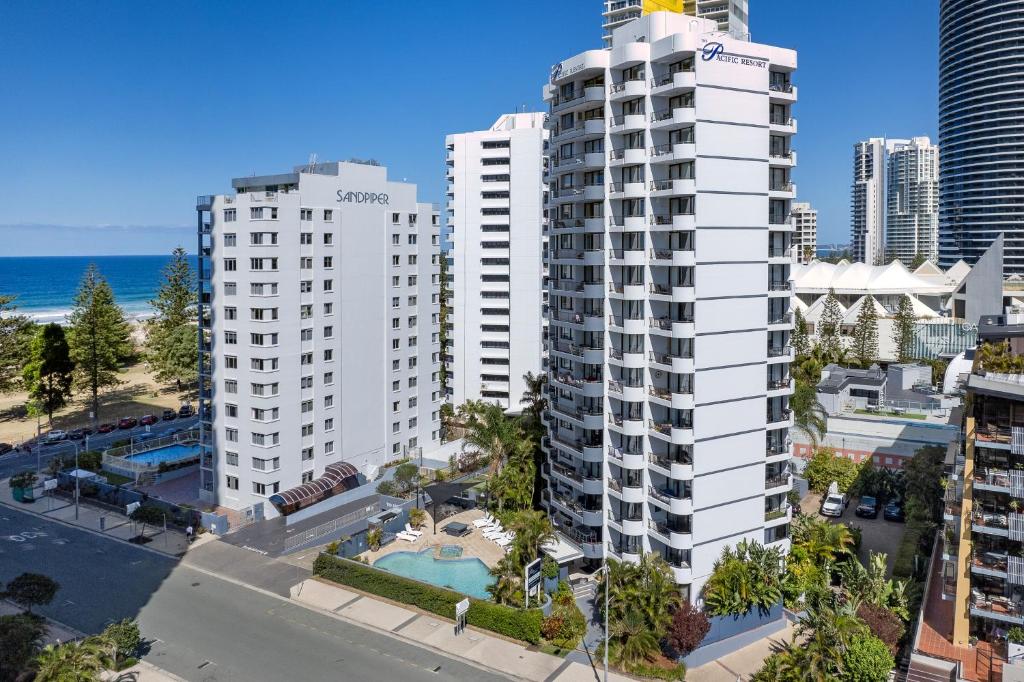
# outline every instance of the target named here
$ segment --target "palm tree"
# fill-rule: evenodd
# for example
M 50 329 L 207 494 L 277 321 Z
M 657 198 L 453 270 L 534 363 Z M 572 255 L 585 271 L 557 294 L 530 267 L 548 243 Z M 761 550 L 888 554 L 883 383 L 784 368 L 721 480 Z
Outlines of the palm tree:
M 511 554 L 502 558 L 494 568 L 490 569 L 490 574 L 496 578 L 495 582 L 488 586 L 487 590 L 493 600 L 499 604 L 522 604 L 522 588 L 521 584 L 522 568 L 515 562 Z
M 609 650 L 609 657 L 617 664 L 627 669 L 653 659 L 660 651 L 658 638 L 650 629 L 642 616 L 635 611 L 627 611 L 622 618 L 617 620 L 610 625 L 610 635 L 614 643 Z
M 489 480 L 498 475 L 510 454 L 518 448 L 526 449 L 523 443 L 529 443 L 529 450 L 532 454 L 532 442 L 527 437 L 519 421 L 508 417 L 499 405 L 480 401 L 461 406 L 460 410 L 466 417 L 464 424 L 466 428 L 465 442 L 475 454 L 484 457 L 488 463 Z
M 794 420 L 794 427 L 805 434 L 811 442 L 812 446 L 816 446 L 827 432 L 827 416 L 823 407 L 817 399 L 814 385 L 797 382 L 794 391 L 789 400 L 789 406 L 792 411 Z
M 524 567 L 539 556 L 543 545 L 554 539 L 554 530 L 549 517 L 542 511 L 525 510 L 516 513 L 509 524 L 509 529 L 515 533 L 512 553 L 520 567 Z
M 523 375 L 523 379 L 526 385 L 526 389 L 523 393 L 521 399 L 521 403 L 526 405 L 525 411 L 531 418 L 534 424 L 540 425 L 542 413 L 547 407 L 547 400 L 545 396 L 545 388 L 547 384 L 547 375 L 543 373 L 535 375 L 530 371 Z
M 100 637 L 92 637 L 79 642 L 70 642 L 60 645 L 47 645 L 38 655 L 35 660 L 36 678 L 37 682 L 92 682 L 99 679 L 100 674 L 112 659 L 113 648 L 110 642 Z
M 813 560 L 825 564 L 830 564 L 841 556 L 850 554 L 854 544 L 854 536 L 844 524 L 834 524 L 818 517 L 810 517 L 808 524 L 805 545 L 807 553 Z
M 652 552 L 641 554 L 637 569 L 639 580 L 639 593 L 632 603 L 634 608 L 643 615 L 650 629 L 656 632 L 664 632 L 672 618 L 672 613 L 680 604 L 682 599 L 669 566 L 662 557 Z

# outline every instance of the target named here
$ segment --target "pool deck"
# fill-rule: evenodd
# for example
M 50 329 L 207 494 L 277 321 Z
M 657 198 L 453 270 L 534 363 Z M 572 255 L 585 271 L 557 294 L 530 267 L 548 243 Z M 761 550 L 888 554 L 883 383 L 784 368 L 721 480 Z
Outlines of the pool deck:
M 442 545 L 458 545 L 463 547 L 463 559 L 477 557 L 489 568 L 493 568 L 505 555 L 504 550 L 496 544 L 484 537 L 479 529 L 473 526 L 472 521 L 484 517 L 484 511 L 477 509 L 463 511 L 438 523 L 437 534 L 433 533 L 433 522 L 428 511 L 422 537 L 412 543 L 397 538 L 392 542 L 376 551 L 367 551 L 362 554 L 371 564 L 381 557 L 396 552 L 420 552 L 425 549 Z M 471 533 L 462 537 L 449 536 L 441 529 L 450 522 L 463 522 L 471 528 Z

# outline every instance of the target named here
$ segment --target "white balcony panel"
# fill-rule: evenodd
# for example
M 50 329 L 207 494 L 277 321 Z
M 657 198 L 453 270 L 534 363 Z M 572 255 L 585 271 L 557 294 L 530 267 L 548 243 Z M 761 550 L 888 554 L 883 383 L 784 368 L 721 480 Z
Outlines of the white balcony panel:
M 765 437 L 763 432 L 757 431 L 701 441 L 694 445 L 694 461 L 693 470 L 695 476 L 764 461 Z M 702 481 L 713 482 L 718 479 L 704 478 Z
M 696 262 L 751 261 L 765 260 L 767 254 L 768 244 L 768 233 L 763 227 L 740 230 L 728 229 L 717 230 L 711 229 L 702 229 L 699 236 L 695 243 Z
M 702 156 L 714 156 L 750 159 L 767 159 L 769 139 L 766 128 L 759 128 L 747 126 L 738 126 L 707 122 L 704 110 L 704 97 L 698 113 L 700 120 L 696 125 L 697 152 Z M 767 102 L 763 105 L 764 121 L 766 126 L 769 109 Z M 730 116 L 724 120 L 730 120 Z
M 727 159 L 703 157 L 696 159 L 695 178 L 698 191 L 715 191 L 764 193 L 768 186 L 765 162 L 754 160 Z
M 727 434 L 763 428 L 765 423 L 765 397 L 758 397 L 750 399 L 712 405 L 697 406 L 694 411 L 694 440 L 701 440 Z M 763 491 L 763 479 L 760 487 Z
M 733 546 L 743 539 L 763 543 L 764 498 L 755 498 L 695 513 L 693 523 L 693 541 L 695 546 L 701 545 L 700 551 L 693 551 L 691 559 L 695 575 L 707 575 L 712 572 L 713 564 L 721 555 L 722 550 L 726 545 Z
M 757 227 L 766 228 L 768 221 L 768 196 L 702 193 L 697 196 L 696 207 L 696 222 L 699 227 Z
M 727 51 L 715 59 L 709 60 L 697 59 L 695 64 L 699 85 L 716 85 L 725 87 L 761 91 L 767 91 L 768 85 L 769 71 L 765 60 L 772 58 L 776 50 L 768 46 L 738 41 L 729 41 Z M 766 117 L 768 111 L 767 100 L 762 107 Z M 745 60 L 745 63 L 737 63 L 733 60 Z
M 707 301 L 699 300 L 695 303 L 695 313 L 696 333 L 703 334 L 742 329 L 751 329 L 766 326 L 766 316 L 767 298 L 743 298 L 741 299 L 720 299 Z M 767 283 L 763 280 L 762 287 L 767 288 Z M 733 363 L 717 363 L 721 364 L 735 364 Z
M 698 392 L 697 397 L 700 403 L 709 403 L 749 396 L 764 395 L 765 391 L 765 366 L 758 364 L 701 371 L 695 375 L 695 387 Z
M 710 265 L 696 265 L 695 282 L 696 294 L 697 298 L 716 298 L 736 296 L 764 295 L 768 278 L 768 269 L 766 264 L 752 263 L 718 263 Z
M 767 331 L 750 331 L 740 333 L 699 336 L 695 337 L 695 353 L 694 364 L 697 369 L 727 365 L 758 362 L 764 362 L 767 351 Z M 760 302 L 764 305 L 764 299 Z
M 693 489 L 693 500 L 694 508 L 699 515 L 699 510 L 727 505 L 735 500 L 762 495 L 764 490 L 764 465 L 758 464 L 720 472 L 708 477 L 695 477 Z M 755 513 L 745 519 L 745 523 L 737 524 L 734 528 L 742 530 L 747 529 L 756 524 L 759 514 Z M 763 500 L 759 499 L 757 507 L 763 521 Z

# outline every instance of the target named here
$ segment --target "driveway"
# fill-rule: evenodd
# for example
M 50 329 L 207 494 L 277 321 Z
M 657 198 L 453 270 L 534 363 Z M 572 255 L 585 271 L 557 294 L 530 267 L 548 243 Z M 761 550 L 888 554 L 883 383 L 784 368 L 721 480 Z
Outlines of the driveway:
M 887 557 L 887 574 L 891 576 L 897 551 L 906 528 L 905 523 L 884 520 L 880 511 L 876 519 L 861 518 L 854 515 L 857 502 L 856 496 L 850 503 L 841 518 L 830 520 L 861 528 L 862 540 L 857 556 L 863 564 L 867 565 L 870 551 L 886 553 Z M 819 515 L 821 495 L 811 492 L 800 502 L 803 513 Z

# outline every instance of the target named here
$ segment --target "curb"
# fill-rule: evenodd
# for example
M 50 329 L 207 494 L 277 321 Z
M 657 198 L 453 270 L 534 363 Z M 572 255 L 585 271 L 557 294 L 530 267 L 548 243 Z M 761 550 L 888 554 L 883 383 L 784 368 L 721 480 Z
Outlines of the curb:
M 83 526 L 72 523 L 59 518 L 49 517 L 43 514 L 12 505 L 4 501 L 0 501 L 0 506 L 34 516 L 97 536 L 124 543 L 167 559 L 181 561 L 188 553 L 176 554 L 172 554 L 164 552 L 141 545 L 132 543 L 125 539 Z

